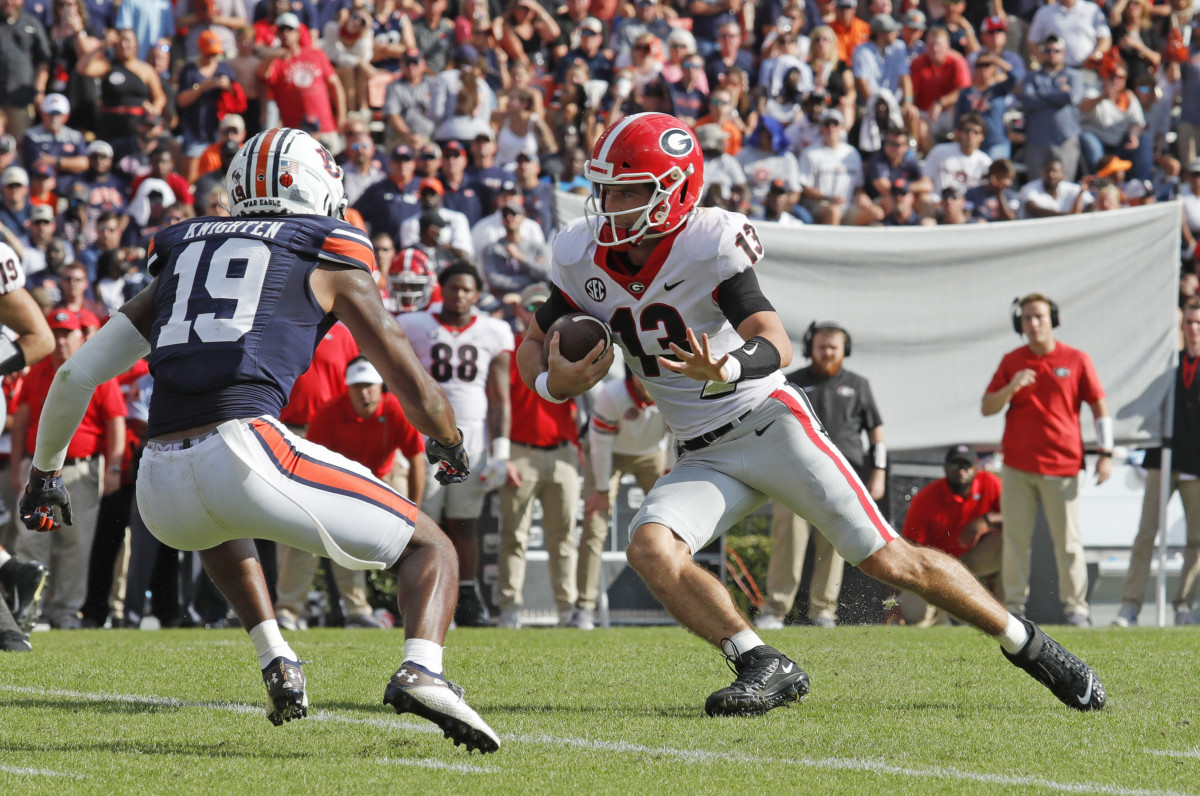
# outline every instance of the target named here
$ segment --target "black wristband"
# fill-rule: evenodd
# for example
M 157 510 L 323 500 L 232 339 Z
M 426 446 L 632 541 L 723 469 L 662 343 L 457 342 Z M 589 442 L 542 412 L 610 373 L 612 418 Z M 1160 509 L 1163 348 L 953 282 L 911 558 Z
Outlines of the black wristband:
M 24 353 L 21 347 L 0 334 L 0 376 L 6 375 L 20 371 L 26 367 L 26 361 Z
M 771 375 L 780 368 L 781 362 L 779 352 L 771 342 L 762 336 L 755 336 L 749 340 L 740 348 L 730 352 L 729 356 L 741 363 L 741 373 L 737 380 L 758 379 Z
M 1097 455 L 1101 458 L 1113 458 L 1113 452 L 1109 450 L 1098 450 Z

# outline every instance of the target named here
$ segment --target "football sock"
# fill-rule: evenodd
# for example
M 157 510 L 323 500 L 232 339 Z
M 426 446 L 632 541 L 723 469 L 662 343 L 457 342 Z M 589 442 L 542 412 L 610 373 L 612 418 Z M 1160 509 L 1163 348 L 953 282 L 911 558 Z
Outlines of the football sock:
M 0 568 L 7 564 L 12 558 L 12 556 L 7 550 L 0 548 Z
M 459 590 L 461 591 L 465 589 L 474 589 L 476 585 L 476 581 L 472 579 L 470 580 L 459 580 Z
M 432 641 L 415 638 L 405 639 L 404 650 L 404 660 L 417 664 L 436 674 L 441 674 L 443 670 L 443 659 L 444 647 Z
M 249 635 L 254 645 L 260 664 L 260 668 L 264 668 L 277 657 L 282 657 L 295 662 L 299 662 L 299 658 L 282 636 L 277 621 L 272 618 L 259 624 L 249 631 Z
M 746 629 L 734 635 L 732 638 L 724 640 L 721 645 L 724 652 L 731 657 L 738 657 L 742 654 L 748 651 L 764 644 L 760 637 L 751 629 Z
M 1030 638 L 1030 634 L 1026 625 L 1010 613 L 1006 629 L 1000 634 L 995 636 L 1004 650 L 1011 654 L 1016 654 L 1027 644 Z

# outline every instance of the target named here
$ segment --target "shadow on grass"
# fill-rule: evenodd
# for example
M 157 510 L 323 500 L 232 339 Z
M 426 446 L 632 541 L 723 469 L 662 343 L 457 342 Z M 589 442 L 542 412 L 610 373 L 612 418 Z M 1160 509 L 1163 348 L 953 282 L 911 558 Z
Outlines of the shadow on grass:
M 145 743 L 106 738 L 87 742 L 57 741 L 50 740 L 34 743 L 9 743 L 5 745 L 5 751 L 39 753 L 55 752 L 70 753 L 93 753 L 161 756 L 165 758 L 178 757 L 196 758 L 200 757 L 238 759 L 262 759 L 267 760 L 328 758 L 328 752 L 317 750 L 309 752 L 269 745 L 256 749 L 245 744 L 228 741 L 221 741 L 210 743 L 172 741 Z
M 149 702 L 119 701 L 108 699 L 89 698 L 85 696 L 53 697 L 26 696 L 13 698 L 0 698 L 0 707 L 29 708 L 37 708 L 54 711 L 76 713 L 83 709 L 93 713 L 134 715 L 173 712 L 195 707 L 195 705 L 153 703 Z
M 622 706 L 616 704 L 604 706 L 592 706 L 572 704 L 557 705 L 535 704 L 477 704 L 471 701 L 468 694 L 468 704 L 475 708 L 485 720 L 497 714 L 558 716 L 570 718 L 585 714 L 632 716 L 652 718 L 708 718 L 704 713 L 702 706 L 675 706 L 655 708 Z M 333 709 L 366 714 L 376 717 L 397 716 L 401 718 L 420 718 L 411 713 L 395 714 L 392 707 L 381 704 L 354 702 L 321 700 L 312 704 L 313 709 Z

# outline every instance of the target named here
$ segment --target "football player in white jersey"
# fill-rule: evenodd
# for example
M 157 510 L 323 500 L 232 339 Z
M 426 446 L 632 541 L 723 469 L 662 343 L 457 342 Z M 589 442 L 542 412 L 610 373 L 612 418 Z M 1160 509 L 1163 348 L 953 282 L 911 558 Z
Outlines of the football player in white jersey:
M 509 457 L 511 416 L 509 385 L 509 355 L 515 344 L 511 328 L 504 321 L 473 311 L 484 284 L 478 269 L 463 259 L 448 265 L 437 277 L 444 299 L 438 312 L 411 312 L 397 316 L 422 364 L 444 390 L 455 413 L 470 461 L 488 464 L 477 471 L 486 473 L 448 489 L 434 481 L 431 472 L 421 509 L 441 522 L 458 553 L 460 568 L 459 596 L 455 614 L 456 625 L 471 627 L 488 625 L 490 617 L 475 582 L 480 548 L 475 530 L 490 479 L 485 474 L 504 471 Z M 485 446 L 491 438 L 490 456 L 484 457 Z
M 54 348 L 54 337 L 38 305 L 25 289 L 25 274 L 16 250 L 0 241 L 0 377 L 19 372 L 48 355 Z M 48 575 L 46 568 L 36 561 L 17 561 L 4 547 L 0 545 L 0 651 L 28 651 L 32 649 L 28 633 L 35 617 L 36 604 Z M 0 431 L 6 421 L 6 402 L 0 393 Z M 10 504 L 13 496 L 5 495 L 6 504 Z
M 580 309 L 611 324 L 628 364 L 642 379 L 679 442 L 677 465 L 654 485 L 635 518 L 627 560 L 678 622 L 725 652 L 738 675 L 733 684 L 710 695 L 705 708 L 710 715 L 756 715 L 800 698 L 809 690 L 809 679 L 796 663 L 761 640 L 735 606 L 723 584 L 692 560 L 693 554 L 771 497 L 819 528 L 844 558 L 883 582 L 911 591 L 996 638 L 1008 658 L 1049 688 L 1063 703 L 1080 710 L 1099 709 L 1106 703 L 1104 689 L 1090 668 L 1030 622 L 1010 615 L 959 562 L 941 552 L 905 543 L 881 516 L 860 480 L 830 441 L 802 394 L 787 385 L 779 369 L 792 361 L 791 344 L 782 323 L 758 285 L 752 267 L 765 253 L 753 226 L 742 215 L 715 208 L 695 208 L 703 180 L 703 158 L 693 132 L 666 114 L 643 113 L 621 119 L 599 138 L 583 173 L 595 186 L 582 218 L 561 231 L 553 244 L 553 294 L 536 315 L 517 353 L 522 379 L 547 400 L 562 401 L 588 390 L 609 368 L 599 343 L 590 356 L 573 363 L 560 356 L 557 338 L 551 340 L 548 366 L 540 364 L 546 329 L 562 314 Z

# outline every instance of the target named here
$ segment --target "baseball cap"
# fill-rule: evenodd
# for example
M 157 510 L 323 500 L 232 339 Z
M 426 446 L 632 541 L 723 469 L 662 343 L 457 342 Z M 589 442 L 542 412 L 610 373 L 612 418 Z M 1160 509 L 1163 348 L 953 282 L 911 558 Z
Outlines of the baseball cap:
M 981 23 L 981 31 L 985 33 L 1000 31 L 1006 31 L 1008 27 L 1006 19 L 1000 16 L 989 16 Z
M 776 194 L 785 193 L 788 191 L 786 180 L 780 178 L 776 178 L 771 183 L 768 189 L 768 194 Z
M 52 93 L 45 97 L 40 107 L 41 111 L 48 114 L 54 114 L 69 115 L 71 107 L 69 101 L 64 95 L 57 93 Z
M 86 152 L 87 156 L 96 155 L 112 158 L 114 154 L 113 148 L 108 142 L 98 139 L 91 142 L 88 146 Z
M 495 138 L 494 134 L 489 127 L 485 129 L 481 129 L 474 137 L 473 140 L 477 141 L 482 139 L 495 142 Z
M 201 31 L 197 39 L 197 48 L 200 53 L 204 55 L 218 55 L 224 52 L 223 44 L 218 34 L 212 29 Z
M 428 190 L 432 190 L 440 196 L 445 196 L 445 189 L 443 184 L 439 179 L 432 177 L 426 177 L 419 182 L 418 187 L 418 193 Z
M 47 179 L 52 178 L 56 176 L 54 167 L 46 163 L 43 163 L 36 166 L 32 171 L 31 178 Z
M 462 155 L 466 154 L 466 151 L 462 144 L 456 140 L 450 140 L 443 147 L 443 152 L 447 155 Z
M 38 204 L 31 207 L 29 218 L 31 222 L 42 221 L 53 221 L 55 217 L 54 211 L 50 206 Z
M 820 122 L 824 124 L 831 121 L 835 122 L 839 125 L 844 125 L 844 118 L 840 111 L 833 109 L 824 111 L 820 118 Z
M 926 15 L 918 9 L 912 9 L 903 16 L 902 26 L 916 30 L 923 31 L 927 29 Z
M 603 24 L 597 17 L 588 16 L 580 23 L 579 28 L 581 31 L 585 30 L 600 34 L 603 32 Z
M 912 192 L 908 181 L 902 178 L 897 178 L 892 181 L 890 191 L 893 196 L 900 195 L 905 195 Z
M 420 50 L 416 48 L 410 48 L 405 53 L 403 57 L 404 63 L 411 64 L 419 64 L 422 60 L 422 54 Z
M 536 153 L 533 153 L 525 151 L 521 151 L 516 156 L 515 160 L 519 162 L 519 161 L 523 160 L 537 164 L 539 163 L 539 159 Z
M 709 123 L 699 126 L 695 131 L 702 150 L 707 150 L 720 149 L 724 147 L 726 136 L 724 129 L 719 124 Z
M 870 29 L 872 33 L 888 33 L 900 31 L 901 25 L 889 14 L 884 14 L 880 13 L 873 16 L 870 21 Z
M 541 303 L 547 301 L 551 294 L 548 286 L 543 282 L 537 282 L 529 285 L 520 292 L 520 303 L 527 308 L 534 303 Z
M 411 160 L 413 157 L 413 151 L 406 145 L 401 144 L 396 146 L 391 152 L 390 157 L 391 160 Z
M 78 331 L 82 329 L 79 317 L 73 312 L 61 309 L 51 312 L 47 317 L 48 326 L 52 330 L 59 330 Z
M 514 180 L 505 180 L 499 185 L 498 193 L 507 193 L 519 195 L 522 193 Z
M 382 384 L 383 380 L 375 367 L 368 361 L 363 358 L 350 362 L 346 370 L 345 384 L 349 387 L 358 384 Z
M 1002 60 L 1000 57 L 985 51 L 978 55 L 974 64 L 975 67 L 984 66 L 993 66 L 999 68 L 1001 64 Z
M 471 45 L 467 44 L 463 44 L 458 46 L 454 51 L 454 59 L 458 64 L 469 63 L 473 63 L 479 60 L 479 53 L 477 49 Z
M 276 17 L 275 24 L 277 28 L 287 28 L 299 30 L 301 24 L 297 15 L 290 12 L 286 12 Z
M 1197 157 L 1190 162 L 1188 167 L 1188 171 L 1189 175 L 1200 175 L 1200 157 Z
M 965 444 L 952 445 L 948 450 L 944 460 L 946 464 L 959 461 L 965 461 L 971 464 L 975 464 L 978 458 L 975 451 L 972 446 Z
M 438 159 L 442 158 L 442 148 L 433 142 L 422 147 L 419 152 L 418 157 L 424 159 Z
M 857 0 L 837 0 L 836 5 L 837 8 L 857 8 Z
M 219 129 L 236 129 L 241 131 L 245 131 L 246 127 L 244 118 L 240 114 L 234 113 L 228 113 L 221 121 Z
M 26 171 L 20 166 L 10 166 L 0 173 L 0 186 L 6 186 L 16 184 L 27 186 L 29 185 L 29 177 Z

